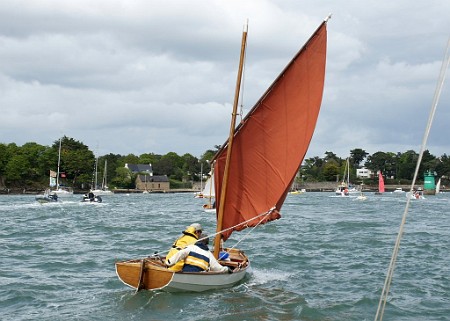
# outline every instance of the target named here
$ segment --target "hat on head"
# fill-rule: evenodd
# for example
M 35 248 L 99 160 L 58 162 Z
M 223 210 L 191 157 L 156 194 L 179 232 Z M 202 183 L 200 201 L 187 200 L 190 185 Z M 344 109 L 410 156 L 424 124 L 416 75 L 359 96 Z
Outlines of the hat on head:
M 196 230 L 194 231 L 202 231 L 202 226 L 198 223 L 194 223 L 192 224 L 188 227 L 192 227 Z

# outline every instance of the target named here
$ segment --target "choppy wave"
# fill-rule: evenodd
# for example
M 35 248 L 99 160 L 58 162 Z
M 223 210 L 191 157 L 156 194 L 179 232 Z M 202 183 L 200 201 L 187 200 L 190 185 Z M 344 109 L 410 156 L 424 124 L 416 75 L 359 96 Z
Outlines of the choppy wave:
M 193 222 L 200 222 L 209 234 L 215 231 L 215 215 L 201 211 L 202 199 L 194 199 L 192 194 L 153 194 L 104 196 L 102 204 L 82 204 L 76 197 L 53 204 L 40 205 L 30 196 L 0 196 L 0 243 L 1 249 L 0 272 L 0 310 L 4 320 L 164 320 L 170 319 L 201 320 L 373 320 L 406 200 L 405 196 L 367 194 L 368 200 L 356 202 L 353 198 L 332 197 L 331 193 L 306 193 L 298 195 L 289 195 L 282 209 L 282 218 L 256 229 L 239 244 L 251 258 L 251 272 L 238 286 L 218 292 L 192 293 L 172 293 L 142 291 L 136 294 L 117 279 L 114 268 L 115 260 L 146 256 L 156 251 L 165 252 L 185 227 Z M 450 228 L 449 211 L 450 197 L 445 193 L 411 203 L 385 317 L 389 320 L 448 320 L 450 313 L 450 264 Z M 245 235 L 241 232 L 233 234 L 229 241 L 231 246 Z

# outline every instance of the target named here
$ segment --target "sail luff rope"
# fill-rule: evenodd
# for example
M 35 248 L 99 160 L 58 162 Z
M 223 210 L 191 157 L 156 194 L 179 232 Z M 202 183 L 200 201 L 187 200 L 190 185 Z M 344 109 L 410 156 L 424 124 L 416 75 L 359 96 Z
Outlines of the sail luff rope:
M 420 151 L 415 170 L 413 179 L 405 208 L 396 241 L 388 270 L 375 317 L 375 321 L 382 320 L 393 275 L 398 254 L 400 244 L 403 233 L 412 193 L 418 174 L 419 169 L 430 131 L 443 85 L 445 79 L 446 71 L 448 68 L 450 61 L 449 49 L 450 47 L 450 37 L 449 37 L 445 53 L 440 72 L 438 83 L 435 92 L 429 116 Z

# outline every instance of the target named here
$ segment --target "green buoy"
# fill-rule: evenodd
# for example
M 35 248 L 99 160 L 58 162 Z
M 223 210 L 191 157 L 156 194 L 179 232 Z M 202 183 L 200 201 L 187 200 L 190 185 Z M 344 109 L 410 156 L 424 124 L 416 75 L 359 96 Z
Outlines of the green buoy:
M 424 193 L 427 195 L 435 195 L 436 190 L 436 186 L 435 181 L 436 172 L 432 172 L 429 170 L 424 173 Z

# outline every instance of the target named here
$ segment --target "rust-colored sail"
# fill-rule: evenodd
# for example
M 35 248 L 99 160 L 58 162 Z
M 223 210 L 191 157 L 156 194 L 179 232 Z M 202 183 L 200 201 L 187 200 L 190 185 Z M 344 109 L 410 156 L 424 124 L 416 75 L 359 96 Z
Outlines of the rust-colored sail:
M 380 171 L 378 175 L 379 181 L 379 193 L 384 193 L 385 191 L 385 186 L 383 177 L 381 171 Z
M 233 230 L 239 230 L 259 224 L 262 217 L 251 219 L 274 208 L 276 208 L 269 216 L 265 216 L 262 223 L 280 218 L 279 212 L 297 172 L 304 158 L 314 131 L 321 104 L 324 85 L 327 37 L 326 22 L 325 20 L 248 114 L 235 131 L 229 168 L 228 186 L 225 199 L 222 226 L 224 241 L 228 238 Z M 222 184 L 227 152 L 226 143 L 215 157 L 215 174 L 216 208 L 220 206 Z M 252 221 L 229 230 L 226 230 L 248 220 Z

